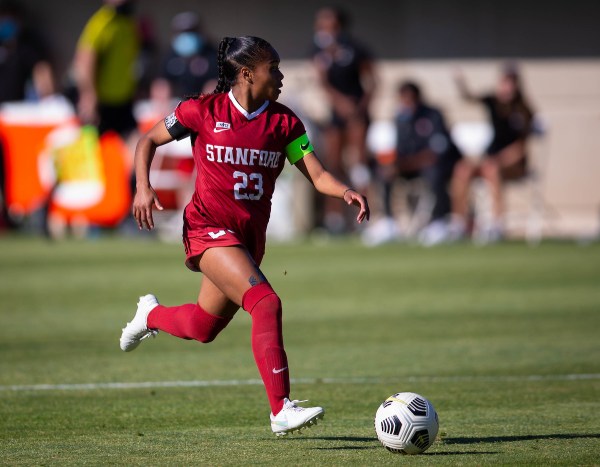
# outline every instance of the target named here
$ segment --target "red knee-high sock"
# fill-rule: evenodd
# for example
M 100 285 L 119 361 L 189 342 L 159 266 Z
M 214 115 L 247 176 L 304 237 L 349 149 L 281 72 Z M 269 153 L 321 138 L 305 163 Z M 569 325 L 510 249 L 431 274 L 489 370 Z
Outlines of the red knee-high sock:
M 262 283 L 249 289 L 243 296 L 243 308 L 252 315 L 252 347 L 255 360 L 265 386 L 272 412 L 275 416 L 283 408 L 283 399 L 289 397 L 290 387 L 288 363 L 283 344 L 282 325 L 282 308 L 280 299 L 268 283 Z
M 185 305 L 170 307 L 159 305 L 150 312 L 147 319 L 147 326 L 151 329 L 158 329 L 180 338 L 208 343 L 214 340 L 219 333 L 227 326 L 231 319 L 213 315 L 208 313 L 197 304 L 185 304 Z

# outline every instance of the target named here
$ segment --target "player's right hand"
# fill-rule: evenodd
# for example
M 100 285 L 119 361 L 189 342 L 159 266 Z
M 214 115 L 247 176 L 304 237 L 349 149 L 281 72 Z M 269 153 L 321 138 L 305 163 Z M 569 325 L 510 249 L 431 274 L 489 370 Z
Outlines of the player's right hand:
M 132 208 L 132 213 L 140 230 L 146 228 L 151 231 L 154 227 L 152 211 L 155 206 L 159 211 L 164 209 L 156 193 L 151 186 L 146 187 L 138 188 L 135 195 Z

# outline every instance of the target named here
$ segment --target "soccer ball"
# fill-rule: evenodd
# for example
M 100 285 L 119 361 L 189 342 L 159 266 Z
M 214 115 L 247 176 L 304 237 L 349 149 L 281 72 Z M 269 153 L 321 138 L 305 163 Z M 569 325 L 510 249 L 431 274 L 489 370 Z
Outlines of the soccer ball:
M 375 416 L 375 430 L 378 438 L 385 448 L 394 453 L 411 454 L 417 454 L 422 453 L 432 445 L 437 435 L 439 426 L 438 416 L 432 404 L 424 397 L 414 393 L 406 392 L 395 394 L 387 398 L 378 409 Z

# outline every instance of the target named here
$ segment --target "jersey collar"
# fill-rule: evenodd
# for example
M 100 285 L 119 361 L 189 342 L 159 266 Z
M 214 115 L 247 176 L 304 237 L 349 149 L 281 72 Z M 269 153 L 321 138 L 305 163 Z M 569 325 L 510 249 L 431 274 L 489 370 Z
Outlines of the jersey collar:
M 241 113 L 249 120 L 253 119 L 259 115 L 266 109 L 270 102 L 271 101 L 267 100 L 255 111 L 251 113 L 247 112 L 239 103 L 234 96 L 231 89 L 228 94 L 229 98 L 233 104 L 238 110 Z

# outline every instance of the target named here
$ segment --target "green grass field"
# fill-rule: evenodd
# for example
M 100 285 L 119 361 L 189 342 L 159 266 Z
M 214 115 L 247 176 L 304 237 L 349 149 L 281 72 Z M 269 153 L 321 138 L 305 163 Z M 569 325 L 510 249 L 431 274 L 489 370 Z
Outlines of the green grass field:
M 144 240 L 109 239 L 53 244 L 30 238 L 0 237 L 0 462 L 4 465 L 391 465 L 600 464 L 600 244 L 583 247 L 565 243 L 548 243 L 536 248 L 511 243 L 483 248 L 461 245 L 430 249 L 398 244 L 370 250 L 352 242 L 270 246 L 262 268 L 284 302 L 286 346 L 294 379 L 292 396 L 326 407 L 324 422 L 298 436 L 278 440 L 270 432 L 267 401 L 250 350 L 250 317 L 242 311 L 212 345 L 184 341 L 162 334 L 128 355 L 117 348 L 122 325 L 133 316 L 138 295 L 153 292 L 167 305 L 195 301 L 200 278 L 183 267 L 181 247 Z M 417 392 L 430 399 L 440 415 L 440 436 L 424 456 L 400 456 L 385 451 L 374 438 L 373 419 L 377 407 L 389 394 L 402 391 Z

